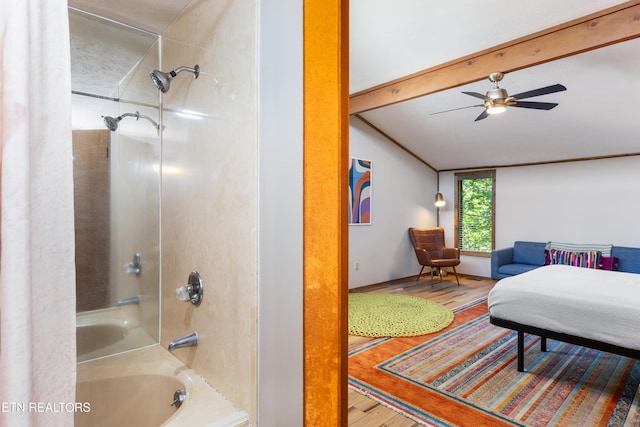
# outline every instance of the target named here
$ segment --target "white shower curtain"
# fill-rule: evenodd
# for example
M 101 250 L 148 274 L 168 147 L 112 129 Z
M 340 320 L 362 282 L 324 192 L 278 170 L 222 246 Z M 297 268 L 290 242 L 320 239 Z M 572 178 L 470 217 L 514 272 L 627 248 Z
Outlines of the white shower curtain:
M 0 9 L 0 54 L 2 61 L 0 84 L 1 191 L 0 304 L 0 425 L 13 427 L 28 426 L 72 426 L 75 406 L 75 274 L 71 129 L 71 100 L 69 34 L 66 0 L 12 0 L 2 2 Z

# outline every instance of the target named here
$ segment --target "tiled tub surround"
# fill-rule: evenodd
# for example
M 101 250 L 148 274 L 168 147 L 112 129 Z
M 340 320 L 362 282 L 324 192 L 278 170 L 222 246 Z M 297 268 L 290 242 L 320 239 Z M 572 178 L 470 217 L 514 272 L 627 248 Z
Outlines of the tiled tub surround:
M 173 354 L 204 377 L 236 405 L 249 413 L 253 424 L 257 424 L 258 320 L 258 233 L 257 142 L 256 25 L 257 3 L 246 0 L 225 2 L 193 0 L 162 35 L 162 68 L 166 70 L 181 66 L 201 66 L 198 79 L 183 72 L 172 80 L 170 90 L 163 96 L 161 240 L 162 267 L 161 312 L 161 345 L 166 348 L 170 341 L 196 331 L 201 335 L 197 347 L 177 349 Z M 175 298 L 175 289 L 185 284 L 190 271 L 194 270 L 201 274 L 204 284 L 204 298 L 198 307 Z
M 76 401 L 89 404 L 90 412 L 76 412 L 75 427 L 92 427 L 98 425 L 125 427 L 152 427 L 161 426 L 170 427 L 193 426 L 230 427 L 249 425 L 249 417 L 247 413 L 236 408 L 221 394 L 206 383 L 204 379 L 159 345 L 153 346 L 117 355 L 78 364 L 77 379 Z M 170 405 L 177 388 L 186 392 L 186 399 L 179 409 Z

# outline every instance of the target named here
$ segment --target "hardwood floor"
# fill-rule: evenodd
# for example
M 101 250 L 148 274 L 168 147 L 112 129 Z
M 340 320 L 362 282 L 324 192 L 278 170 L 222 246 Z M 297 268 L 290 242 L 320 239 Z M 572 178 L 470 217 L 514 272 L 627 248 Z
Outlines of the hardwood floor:
M 350 292 L 374 292 L 410 295 L 428 299 L 439 303 L 453 309 L 486 296 L 497 281 L 481 277 L 459 275 L 460 286 L 457 285 L 453 274 L 449 274 L 441 284 L 437 278 L 432 282 L 427 275 L 423 275 L 423 279 L 416 281 L 415 277 L 356 289 Z M 354 427 L 406 427 L 421 426 L 412 420 L 349 388 L 348 399 L 349 404 L 348 415 L 348 425 Z M 364 344 L 373 338 L 349 336 L 349 350 Z

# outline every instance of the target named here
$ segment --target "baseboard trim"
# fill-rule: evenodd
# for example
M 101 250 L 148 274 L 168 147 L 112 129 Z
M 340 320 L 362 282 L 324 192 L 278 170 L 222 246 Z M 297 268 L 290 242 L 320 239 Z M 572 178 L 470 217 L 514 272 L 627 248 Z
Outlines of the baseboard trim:
M 361 286 L 354 288 L 349 289 L 349 292 L 369 292 L 376 289 L 393 285 L 417 279 L 417 275 L 413 275 L 405 277 L 394 279 L 387 281 L 366 285 Z M 466 274 L 462 273 L 458 273 L 459 279 L 478 280 L 489 280 L 492 278 L 482 276 Z M 455 284 L 455 277 L 453 273 L 449 273 L 446 277 L 451 277 Z M 439 278 L 434 274 L 434 283 L 439 283 Z M 448 278 L 443 278 L 443 281 L 448 281 Z M 421 276 L 426 277 L 426 275 L 424 274 Z M 429 280 L 427 279 L 421 279 L 424 280 Z

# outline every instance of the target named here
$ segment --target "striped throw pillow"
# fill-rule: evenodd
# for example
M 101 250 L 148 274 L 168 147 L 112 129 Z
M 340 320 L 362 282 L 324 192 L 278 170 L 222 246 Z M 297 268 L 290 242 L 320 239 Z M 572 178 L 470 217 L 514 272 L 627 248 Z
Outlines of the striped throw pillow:
M 566 250 L 549 249 L 548 251 L 548 264 L 558 264 L 597 269 L 602 263 L 602 252 L 598 251 L 581 251 L 577 252 Z
M 549 250 L 551 249 L 568 251 L 575 252 L 587 252 L 598 251 L 602 253 L 602 256 L 608 257 L 612 255 L 611 254 L 612 244 L 578 244 L 555 242 L 549 241 L 546 245 L 545 249 Z

